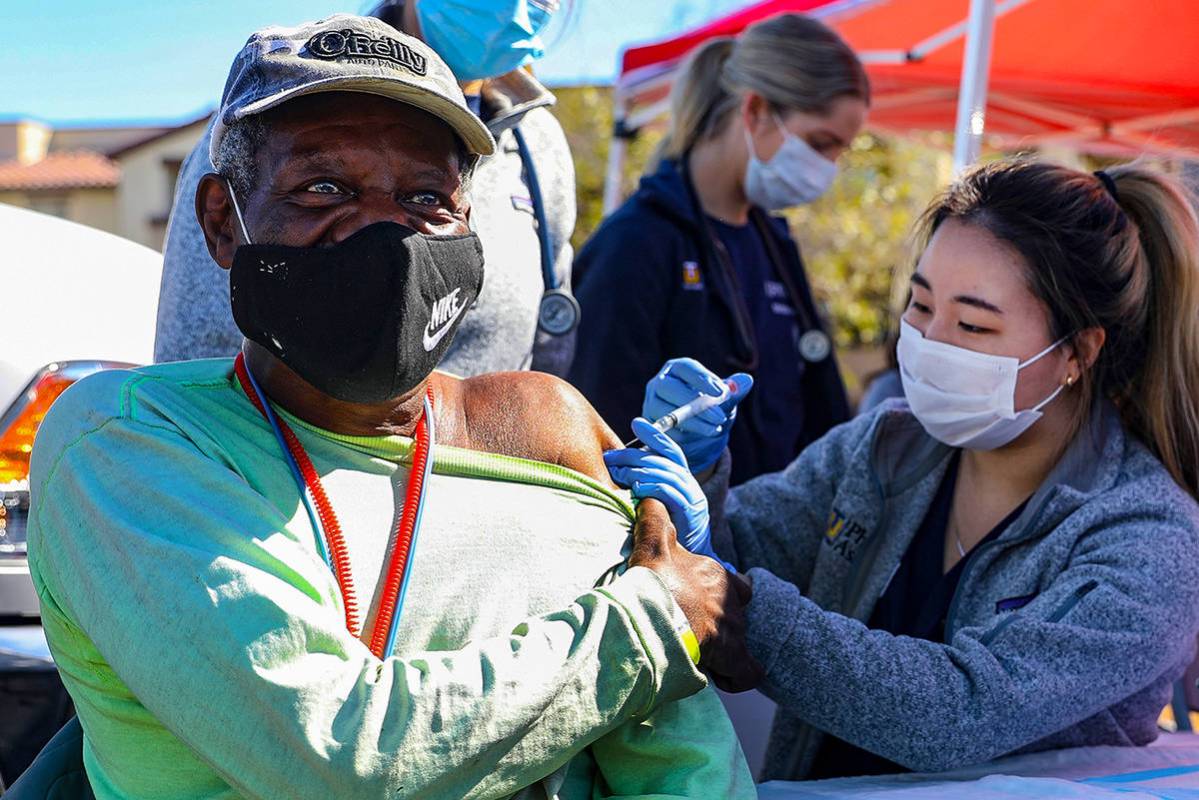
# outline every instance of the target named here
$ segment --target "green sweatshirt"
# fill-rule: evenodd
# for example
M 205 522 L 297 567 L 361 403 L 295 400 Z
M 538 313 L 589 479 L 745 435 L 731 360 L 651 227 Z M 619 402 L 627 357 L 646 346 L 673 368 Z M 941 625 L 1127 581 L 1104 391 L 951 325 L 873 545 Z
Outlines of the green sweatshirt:
M 323 559 L 280 446 L 236 382 L 228 359 L 96 374 L 72 387 L 53 407 L 39 431 L 31 466 L 30 563 L 52 651 L 84 727 L 84 762 L 98 798 L 552 798 L 641 797 L 752 798 L 755 792 L 729 720 L 676 633 L 679 611 L 658 576 L 640 567 L 620 573 L 633 515 L 626 499 L 570 469 L 438 446 L 394 657 L 381 662 L 345 629 L 340 591 Z M 340 437 L 293 421 L 342 523 L 361 606 L 370 631 L 390 532 L 403 497 L 411 441 L 400 437 Z

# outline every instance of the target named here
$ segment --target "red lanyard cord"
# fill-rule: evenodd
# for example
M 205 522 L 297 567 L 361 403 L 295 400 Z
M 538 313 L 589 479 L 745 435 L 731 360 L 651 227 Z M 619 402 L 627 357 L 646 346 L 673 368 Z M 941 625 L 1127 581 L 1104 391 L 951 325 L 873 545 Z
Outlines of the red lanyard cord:
M 389 561 L 378 613 L 370 640 L 370 650 L 380 659 L 384 658 L 402 584 L 408 565 L 422 495 L 424 475 L 430 454 L 430 440 L 426 418 L 422 416 L 416 427 L 413 461 L 407 485 L 404 505 L 393 535 L 395 542 Z M 313 498 L 336 579 L 342 595 L 347 630 L 357 638 L 361 633 L 358 606 L 347 549 L 339 521 L 324 489 L 319 475 L 295 433 L 285 420 L 274 414 L 274 419 L 286 444 L 288 452 L 298 468 L 305 487 Z M 235 360 L 235 371 L 242 388 L 252 403 L 270 424 L 271 419 L 249 376 L 243 355 L 239 354 Z M 433 403 L 432 386 L 426 387 L 430 411 Z
M 423 415 L 416 425 L 414 454 L 406 489 L 405 502 L 395 532 L 395 542 L 389 562 L 377 617 L 369 648 L 381 659 L 385 657 L 389 633 L 391 630 L 402 582 L 407 569 L 423 488 L 423 483 L 430 447 L 427 420 Z M 433 396 L 431 384 L 427 384 L 428 408 L 432 409 Z

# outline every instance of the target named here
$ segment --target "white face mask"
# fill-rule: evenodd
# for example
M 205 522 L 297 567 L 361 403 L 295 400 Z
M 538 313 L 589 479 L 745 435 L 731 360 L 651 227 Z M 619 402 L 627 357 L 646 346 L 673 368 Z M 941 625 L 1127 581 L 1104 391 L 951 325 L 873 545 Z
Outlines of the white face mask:
M 1066 338 L 1061 339 L 1027 361 L 1021 362 L 1017 358 L 990 355 L 927 339 L 915 328 L 902 320 L 897 353 L 901 377 L 906 399 L 913 413 L 931 436 L 950 446 L 978 450 L 992 450 L 1012 442 L 1042 417 L 1041 409 L 1057 397 L 1064 387 L 1060 386 L 1034 408 L 1018 411 L 1014 408 L 1018 372 L 1057 348 Z
M 823 157 L 802 139 L 786 129 L 777 115 L 772 115 L 784 137 L 783 143 L 769 161 L 763 162 L 756 154 L 752 137 L 747 127 L 745 132 L 749 158 L 746 169 L 745 192 L 750 203 L 771 211 L 775 211 L 811 202 L 823 195 L 831 185 L 837 174 L 836 164 Z

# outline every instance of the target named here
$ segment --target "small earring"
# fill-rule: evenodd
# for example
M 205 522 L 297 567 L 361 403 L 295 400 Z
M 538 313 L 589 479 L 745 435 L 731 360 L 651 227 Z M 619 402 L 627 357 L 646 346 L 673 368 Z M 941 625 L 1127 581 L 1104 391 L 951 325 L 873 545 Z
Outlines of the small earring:
M 1066 382 L 1066 387 L 1072 387 L 1076 379 L 1074 376 L 1068 376 Z

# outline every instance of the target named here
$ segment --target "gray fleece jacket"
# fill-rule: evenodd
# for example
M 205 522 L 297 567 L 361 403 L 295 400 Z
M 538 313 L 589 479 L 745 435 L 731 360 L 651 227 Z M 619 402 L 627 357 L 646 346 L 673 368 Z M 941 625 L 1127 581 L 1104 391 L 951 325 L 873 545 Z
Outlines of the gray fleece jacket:
M 1144 445 L 1125 433 L 1114 407 L 1103 403 L 1017 519 L 996 539 L 973 552 L 949 609 L 944 643 L 895 636 L 864 626 L 927 512 L 953 451 L 927 435 L 902 401 L 887 401 L 878 410 L 832 430 L 782 472 L 762 476 L 725 494 L 721 472 L 707 482 L 716 550 L 755 581 L 748 617 L 748 645 L 767 671 L 763 691 L 779 704 L 762 779 L 800 779 L 808 772 L 825 731 L 917 771 L 940 771 L 1017 752 L 1085 745 L 1143 745 L 1156 738 L 1156 720 L 1174 681 L 1192 657 L 1199 625 L 1199 508 Z
M 537 369 L 564 376 L 573 353 L 573 336 L 554 337 L 537 330 L 537 316 L 544 283 L 535 219 L 523 166 L 511 129 L 519 125 L 531 153 L 545 204 L 554 271 L 563 289 L 569 290 L 573 253 L 570 241 L 576 218 L 574 166 L 563 130 L 548 109 L 555 97 L 524 70 L 518 70 L 485 83 L 483 101 L 493 111 L 487 123 L 497 141 L 497 153 L 480 161 L 472 181 L 472 219 L 484 247 L 486 269 L 482 293 L 465 317 L 440 368 L 465 377 L 493 371 Z M 154 351 L 155 362 L 232 356 L 240 349 L 242 335 L 232 319 L 228 274 L 210 258 L 195 212 L 195 194 L 200 177 L 215 170 L 208 156 L 211 126 L 182 165 L 167 230 Z

